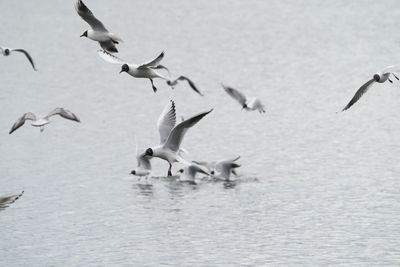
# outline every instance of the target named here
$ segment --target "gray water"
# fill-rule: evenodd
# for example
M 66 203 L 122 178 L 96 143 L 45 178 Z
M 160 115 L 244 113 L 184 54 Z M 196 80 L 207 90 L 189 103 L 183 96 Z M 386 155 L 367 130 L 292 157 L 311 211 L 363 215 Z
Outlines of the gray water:
M 135 79 L 125 74 L 118 75 L 119 67 L 104 62 L 96 54 L 99 45 L 80 36 L 89 26 L 77 16 L 73 6 L 74 1 L 5 1 L 1 9 L 1 45 L 26 48 L 36 60 L 39 71 L 35 73 L 22 55 L 0 57 L 1 88 L 0 93 L 0 195 L 26 190 L 24 196 L 0 214 L 0 266 L 128 266 L 244 266 L 310 266 L 333 265 L 359 266 L 400 265 L 400 163 L 399 82 L 375 85 L 349 112 L 335 113 L 344 107 L 360 85 L 379 69 L 400 62 L 400 7 L 397 1 L 332 1 L 325 3 L 318 1 L 85 1 L 94 14 L 103 21 L 108 29 L 120 35 L 125 42 L 119 45 L 119 57 L 138 63 L 149 60 L 165 49 L 164 65 L 169 66 L 174 75 L 185 74 L 194 80 L 206 96 L 200 97 L 182 84 L 171 90 L 162 82 L 156 81 L 159 91 L 153 94 L 149 81 Z M 128 174 L 135 166 L 135 142 L 143 149 L 157 144 L 156 120 L 169 99 L 175 99 L 178 114 L 187 117 L 210 108 L 215 110 L 188 132 L 183 144 L 192 160 L 216 160 L 241 156 L 237 182 L 229 184 L 200 181 L 196 186 L 182 184 L 163 178 L 140 180 Z M 56 118 L 42 132 L 27 125 L 8 136 L 9 127 L 25 112 L 30 111 L 43 115 L 58 106 L 72 110 L 82 119 L 82 124 Z M 267 113 L 245 112 L 220 88 L 220 82 L 236 87 L 249 96 L 259 96 L 266 105 Z M 165 175 L 168 164 L 156 158 L 153 163 L 157 177 Z

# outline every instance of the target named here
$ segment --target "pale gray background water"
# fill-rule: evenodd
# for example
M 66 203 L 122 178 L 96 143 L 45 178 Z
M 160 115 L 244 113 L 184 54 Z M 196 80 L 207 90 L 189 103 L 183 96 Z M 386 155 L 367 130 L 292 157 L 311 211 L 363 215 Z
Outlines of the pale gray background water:
M 166 265 L 181 266 L 326 265 L 371 266 L 400 264 L 400 184 L 399 180 L 400 136 L 399 107 L 400 83 L 376 85 L 349 112 L 336 114 L 350 99 L 359 86 L 377 70 L 400 61 L 400 7 L 398 1 L 332 1 L 326 4 L 319 1 L 84 1 L 106 26 L 125 40 L 119 47 L 121 57 L 139 63 L 152 58 L 162 51 L 167 51 L 164 63 L 177 75 L 182 73 L 191 77 L 206 94 L 202 99 L 182 84 L 173 91 L 158 80 L 159 93 L 153 94 L 149 81 L 134 79 L 125 74 L 118 75 L 119 67 L 105 63 L 96 55 L 97 43 L 78 37 L 89 27 L 75 13 L 72 0 L 3 1 L 1 11 L 1 45 L 27 48 L 36 61 L 39 71 L 34 73 L 23 55 L 0 57 L 1 86 L 0 93 L 0 195 L 25 190 L 25 195 L 5 211 L 0 212 L 0 266 L 121 265 L 147 266 Z M 158 143 L 156 120 L 169 99 L 175 99 L 178 113 L 186 117 L 214 107 L 214 111 L 189 132 L 183 144 L 192 159 L 216 160 L 241 155 L 240 179 L 234 186 L 225 186 L 221 183 L 201 183 L 195 187 L 164 180 L 150 179 L 147 184 L 127 175 L 135 165 L 135 134 L 141 149 Z M 80 124 L 56 118 L 42 133 L 28 125 L 8 136 L 8 131 L 17 118 L 28 111 L 44 114 L 59 105 L 75 112 L 83 120 Z M 268 107 L 265 115 L 244 112 L 220 87 L 220 81 L 236 87 L 246 94 L 260 97 Z M 165 175 L 167 166 L 165 162 L 154 160 L 155 175 Z

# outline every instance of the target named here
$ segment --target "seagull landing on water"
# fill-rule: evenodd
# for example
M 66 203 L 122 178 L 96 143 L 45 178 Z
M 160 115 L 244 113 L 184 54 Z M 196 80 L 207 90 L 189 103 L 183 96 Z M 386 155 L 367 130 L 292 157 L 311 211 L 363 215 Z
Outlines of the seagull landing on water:
M 30 112 L 25 113 L 12 127 L 9 133 L 10 134 L 11 134 L 25 123 L 26 120 L 32 120 L 32 121 L 31 125 L 35 127 L 40 127 L 41 132 L 43 132 L 44 128 L 44 126 L 50 122 L 49 118 L 55 115 L 59 115 L 64 118 L 78 122 L 80 122 L 79 118 L 73 113 L 70 111 L 66 109 L 62 108 L 56 108 L 43 118 L 41 118 L 37 119 L 36 115 L 34 113 Z
M 209 173 L 215 174 L 216 173 L 214 172 L 221 171 L 223 165 L 227 162 L 234 162 L 241 158 L 238 155 L 236 158 L 232 159 L 216 161 L 209 161 L 211 162 L 205 161 L 191 161 L 194 163 L 201 166 L 205 167 Z M 230 172 L 236 176 L 237 176 L 237 174 L 234 168 L 232 168 Z
M 116 48 L 115 44 L 119 44 L 123 40 L 114 34 L 109 32 L 105 27 L 101 21 L 97 19 L 94 15 L 82 1 L 78 0 L 75 4 L 75 8 L 79 16 L 89 24 L 92 29 L 84 32 L 80 37 L 86 37 L 94 41 L 97 41 L 104 50 L 111 52 L 118 52 L 117 48 Z
M 198 122 L 205 116 L 214 109 L 201 113 L 190 118 L 176 125 L 176 116 L 175 103 L 171 100 L 169 104 L 165 107 L 158 120 L 157 125 L 160 136 L 160 145 L 155 147 L 149 148 L 145 151 L 145 155 L 151 157 L 158 157 L 165 160 L 169 163 L 168 176 L 172 176 L 171 167 L 172 169 L 172 163 L 176 162 L 180 162 L 190 166 L 190 163 L 181 157 L 179 153 L 180 149 L 180 146 L 187 131 Z
M 195 178 L 197 173 L 201 173 L 206 175 L 210 175 L 207 172 L 202 169 L 202 167 L 196 164 L 189 164 L 191 165 L 187 165 L 183 168 L 178 171 L 180 174 L 180 178 L 179 176 L 180 181 L 185 182 L 191 183 L 192 184 L 196 184 L 195 182 Z
M 154 92 L 158 91 L 154 84 L 153 79 L 158 78 L 165 80 L 167 84 L 173 88 L 177 85 L 178 81 L 187 81 L 191 88 L 196 92 L 201 95 L 202 94 L 191 80 L 185 76 L 181 76 L 174 80 L 170 80 L 170 79 L 157 72 L 156 69 L 165 69 L 169 73 L 169 69 L 162 65 L 160 63 L 164 56 L 164 52 L 154 59 L 144 63 L 138 65 L 133 63 L 128 63 L 122 59 L 115 56 L 103 50 L 98 50 L 99 56 L 109 63 L 122 65 L 121 68 L 120 73 L 125 72 L 133 77 L 138 78 L 146 78 L 150 80 Z
M 391 73 L 398 81 L 399 79 L 400 65 L 392 65 L 394 66 L 389 66 L 378 72 L 373 75 L 372 79 L 371 79 L 361 86 L 353 97 L 348 104 L 344 107 L 342 111 L 344 111 L 348 109 L 360 99 L 368 90 L 373 83 L 383 83 L 387 81 L 391 83 L 393 83 L 393 82 L 390 78 Z
M 137 164 L 138 162 L 137 168 L 136 168 L 130 172 L 132 173 L 130 174 L 141 177 L 145 176 L 146 177 L 150 175 L 151 173 L 152 168 L 150 160 L 150 158 L 143 153 L 139 155 L 137 155 Z
M 14 48 L 0 47 L 0 52 L 1 52 L 3 56 L 7 56 L 11 55 L 12 52 L 19 52 L 24 54 L 27 58 L 31 64 L 34 70 L 37 71 L 36 67 L 35 66 L 34 62 L 32 58 L 28 52 L 26 50 L 18 48 Z
M 6 208 L 11 204 L 13 203 L 18 199 L 24 194 L 24 191 L 23 191 L 19 194 L 12 195 L 6 196 L 1 196 L 0 199 L 0 210 L 4 210 Z
M 215 166 L 215 170 L 212 170 L 210 173 L 212 178 L 219 180 L 230 181 L 230 174 L 233 173 L 236 175 L 234 169 L 240 167 L 240 165 L 234 162 L 237 161 L 240 157 L 240 156 L 232 160 L 228 160 L 217 162 Z
M 257 110 L 261 113 L 265 113 L 264 105 L 261 102 L 258 98 L 251 97 L 247 97 L 237 90 L 231 87 L 226 86 L 223 84 L 221 84 L 225 91 L 233 98 L 241 104 L 242 108 L 248 111 L 251 110 Z

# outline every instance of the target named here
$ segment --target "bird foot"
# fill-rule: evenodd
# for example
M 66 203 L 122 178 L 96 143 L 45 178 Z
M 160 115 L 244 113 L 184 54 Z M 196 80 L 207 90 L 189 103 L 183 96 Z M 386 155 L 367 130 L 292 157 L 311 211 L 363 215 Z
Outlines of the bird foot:
M 391 83 L 393 83 L 393 81 L 388 78 L 388 81 Z
M 157 92 L 157 88 L 154 86 L 152 86 L 154 94 L 155 93 Z
M 172 174 L 171 170 L 168 170 L 168 175 L 167 173 L 168 177 L 172 176 Z

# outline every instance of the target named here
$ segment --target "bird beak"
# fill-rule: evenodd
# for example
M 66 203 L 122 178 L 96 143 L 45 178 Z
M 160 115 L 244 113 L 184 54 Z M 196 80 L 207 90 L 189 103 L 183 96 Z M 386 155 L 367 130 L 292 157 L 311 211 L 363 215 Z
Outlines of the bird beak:
M 120 74 L 125 71 L 123 70 L 122 70 L 118 73 Z
M 84 37 L 84 34 L 83 34 L 79 37 Z

